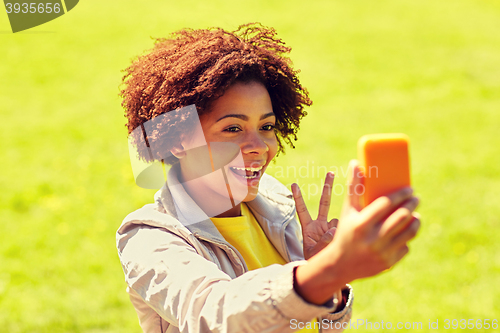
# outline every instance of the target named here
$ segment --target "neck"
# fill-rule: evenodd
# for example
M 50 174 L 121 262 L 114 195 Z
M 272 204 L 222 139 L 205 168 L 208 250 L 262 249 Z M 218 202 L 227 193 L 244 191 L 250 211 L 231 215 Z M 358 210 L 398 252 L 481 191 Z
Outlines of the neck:
M 241 204 L 242 203 L 238 204 L 237 205 L 221 214 L 217 215 L 216 217 L 222 218 L 225 217 L 234 217 L 241 216 Z
M 178 174 L 178 178 L 187 193 L 200 208 L 206 213 L 208 217 L 232 217 L 241 216 L 241 203 L 232 206 L 233 198 L 227 195 L 227 188 L 224 180 L 218 178 L 216 173 L 209 174 L 192 180 L 186 181 L 181 168 Z M 213 184 L 224 184 L 217 189 L 213 188 Z

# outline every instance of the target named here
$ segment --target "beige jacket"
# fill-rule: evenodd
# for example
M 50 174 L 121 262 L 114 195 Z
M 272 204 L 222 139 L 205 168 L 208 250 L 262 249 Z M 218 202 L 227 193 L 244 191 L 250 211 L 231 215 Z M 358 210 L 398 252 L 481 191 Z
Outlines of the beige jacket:
M 117 246 L 127 285 L 127 291 L 137 312 L 142 330 L 147 333 L 208 332 L 293 332 L 299 325 L 318 317 L 324 332 L 341 331 L 342 322 L 346 328 L 351 317 L 353 296 L 351 287 L 347 286 L 349 295 L 346 307 L 334 313 L 335 307 L 332 301 L 322 306 L 311 304 L 303 300 L 293 289 L 293 268 L 304 263 L 302 249 L 300 225 L 296 218 L 294 201 L 287 188 L 270 176 L 264 175 L 261 180 L 257 197 L 247 204 L 262 227 L 266 235 L 282 257 L 290 262 L 285 265 L 273 265 L 249 272 L 242 257 L 234 247 L 227 243 L 210 220 L 181 187 L 164 187 L 155 194 L 155 203 L 147 205 L 127 216 L 117 232 Z

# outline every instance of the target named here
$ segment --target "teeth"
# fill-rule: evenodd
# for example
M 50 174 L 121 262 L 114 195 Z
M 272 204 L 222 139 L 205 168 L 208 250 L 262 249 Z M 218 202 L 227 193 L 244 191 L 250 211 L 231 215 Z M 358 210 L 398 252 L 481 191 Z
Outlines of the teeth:
M 232 167 L 231 168 L 242 171 L 257 172 L 259 171 L 264 167 L 260 166 L 262 167 L 254 168 L 250 167 L 246 168 Z
M 247 179 L 253 179 L 258 178 L 259 174 L 259 173 L 263 168 L 263 166 L 259 166 L 261 167 L 243 167 L 245 168 L 237 167 L 229 167 L 232 169 L 241 173 L 238 175 Z M 253 175 L 240 174 L 243 173 L 247 173 L 245 172 L 251 172 L 252 174 Z

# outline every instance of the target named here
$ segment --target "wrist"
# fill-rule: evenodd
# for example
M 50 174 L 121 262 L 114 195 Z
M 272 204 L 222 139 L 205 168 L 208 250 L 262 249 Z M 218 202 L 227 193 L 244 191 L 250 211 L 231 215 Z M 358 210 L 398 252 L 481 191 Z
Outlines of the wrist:
M 306 264 L 297 267 L 294 271 L 294 289 L 303 299 L 312 304 L 321 305 L 332 299 L 334 293 L 339 291 L 347 285 L 340 277 L 339 273 L 341 271 L 336 263 L 324 264 L 329 262 L 320 258 L 318 253 L 318 255 L 308 260 Z M 342 296 L 339 295 L 339 302 L 342 302 Z

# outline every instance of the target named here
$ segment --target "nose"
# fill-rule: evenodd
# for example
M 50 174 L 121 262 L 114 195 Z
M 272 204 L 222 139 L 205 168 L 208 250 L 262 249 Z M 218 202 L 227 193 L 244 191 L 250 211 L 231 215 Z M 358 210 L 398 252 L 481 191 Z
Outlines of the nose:
M 244 142 L 240 146 L 241 150 L 243 154 L 256 154 L 258 155 L 263 154 L 269 150 L 266 140 L 260 134 L 256 132 L 247 133 L 244 138 Z

